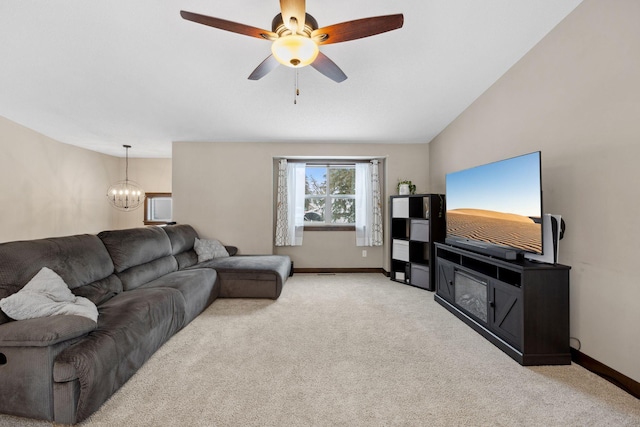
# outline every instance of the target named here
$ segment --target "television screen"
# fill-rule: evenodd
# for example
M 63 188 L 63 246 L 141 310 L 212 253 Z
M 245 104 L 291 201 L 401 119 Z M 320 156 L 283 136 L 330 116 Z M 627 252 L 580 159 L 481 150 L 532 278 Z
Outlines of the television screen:
M 491 245 L 511 248 L 519 252 L 542 253 L 542 229 L 541 152 L 536 152 L 520 156 L 452 173 L 446 175 L 447 233 L 447 243 L 462 242 L 476 244 L 480 250 Z

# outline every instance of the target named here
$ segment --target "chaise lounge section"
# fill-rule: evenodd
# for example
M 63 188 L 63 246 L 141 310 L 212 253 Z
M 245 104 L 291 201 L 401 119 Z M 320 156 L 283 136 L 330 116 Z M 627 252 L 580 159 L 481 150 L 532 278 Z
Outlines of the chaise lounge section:
M 94 412 L 138 370 L 161 346 L 211 304 L 221 293 L 224 284 L 226 297 L 277 298 L 290 272 L 290 258 L 283 256 L 230 256 L 220 274 L 214 267 L 216 259 L 199 264 L 193 247 L 196 231 L 186 224 L 162 228 L 150 227 L 102 232 L 97 235 L 80 235 L 0 244 L 0 300 L 19 292 L 45 266 L 57 273 L 74 295 L 87 298 L 98 308 L 97 322 L 79 315 L 60 315 L 22 320 L 12 320 L 0 310 L 0 412 L 15 415 L 71 424 L 82 421 Z
M 163 228 L 169 237 L 174 251 L 173 254 L 178 262 L 180 269 L 211 268 L 217 270 L 220 287 L 220 298 L 267 298 L 276 299 L 280 296 L 282 288 L 288 277 L 292 272 L 290 257 L 278 255 L 236 255 L 237 247 L 226 247 L 231 256 L 216 258 L 198 264 L 198 256 L 194 248 L 194 243 L 199 234 L 189 225 L 174 225 Z

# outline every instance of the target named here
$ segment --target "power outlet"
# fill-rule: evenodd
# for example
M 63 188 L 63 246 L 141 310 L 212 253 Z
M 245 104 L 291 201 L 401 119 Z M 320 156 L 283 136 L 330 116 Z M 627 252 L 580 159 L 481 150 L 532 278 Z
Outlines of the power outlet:
M 362 257 L 367 257 L 367 250 L 362 250 Z

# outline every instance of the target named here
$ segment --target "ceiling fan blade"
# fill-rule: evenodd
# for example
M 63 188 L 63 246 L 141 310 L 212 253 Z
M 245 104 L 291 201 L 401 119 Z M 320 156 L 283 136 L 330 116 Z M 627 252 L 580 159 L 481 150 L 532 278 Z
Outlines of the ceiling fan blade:
M 325 44 L 338 43 L 371 36 L 401 28 L 404 20 L 403 14 L 397 14 L 366 18 L 350 21 L 332 25 L 314 30 L 310 36 L 320 45 Z
M 321 52 L 319 52 L 317 57 L 311 65 L 315 69 L 327 77 L 338 83 L 339 83 L 347 79 L 346 75 L 334 62 Z
M 263 29 L 208 16 L 185 11 L 181 11 L 180 13 L 183 19 L 216 28 L 240 34 L 268 40 L 274 40 L 278 38 L 278 35 L 270 31 Z
M 306 11 L 305 0 L 280 0 L 280 7 L 284 25 L 293 32 L 302 32 L 305 25 L 305 17 Z M 292 22 L 291 17 L 296 21 Z
M 272 55 L 271 55 L 265 59 L 251 74 L 247 79 L 254 80 L 259 80 L 274 69 L 279 65 L 279 63 L 276 58 Z

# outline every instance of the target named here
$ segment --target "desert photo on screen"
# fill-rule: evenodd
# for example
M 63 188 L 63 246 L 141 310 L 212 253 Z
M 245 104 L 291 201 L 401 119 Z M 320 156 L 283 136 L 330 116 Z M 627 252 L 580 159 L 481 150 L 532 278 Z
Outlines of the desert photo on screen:
M 515 247 L 529 252 L 540 253 L 542 250 L 540 224 L 533 219 L 525 216 L 478 209 L 461 209 L 447 210 L 447 233 L 455 236 Z

